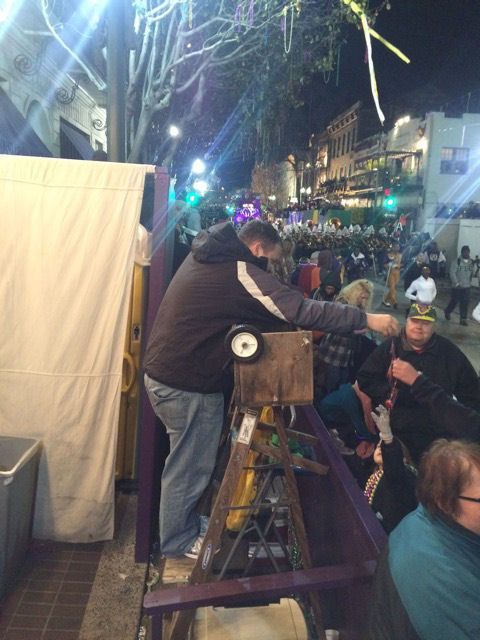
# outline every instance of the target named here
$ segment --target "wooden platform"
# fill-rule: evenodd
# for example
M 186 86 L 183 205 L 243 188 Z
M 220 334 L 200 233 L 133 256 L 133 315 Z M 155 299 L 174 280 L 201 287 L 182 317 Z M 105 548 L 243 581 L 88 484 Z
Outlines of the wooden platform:
M 181 557 L 177 558 L 168 558 L 164 560 L 163 567 L 160 574 L 160 585 L 171 585 L 180 586 L 188 583 L 190 575 L 195 564 L 195 560 L 185 557 Z

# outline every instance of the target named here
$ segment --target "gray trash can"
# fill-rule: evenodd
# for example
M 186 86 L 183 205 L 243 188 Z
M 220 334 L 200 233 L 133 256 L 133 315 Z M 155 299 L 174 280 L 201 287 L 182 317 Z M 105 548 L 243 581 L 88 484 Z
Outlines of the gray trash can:
M 41 447 L 41 442 L 35 439 L 0 436 L 0 599 L 5 595 L 8 585 L 13 583 L 24 560 L 27 547 L 31 537 L 35 496 Z

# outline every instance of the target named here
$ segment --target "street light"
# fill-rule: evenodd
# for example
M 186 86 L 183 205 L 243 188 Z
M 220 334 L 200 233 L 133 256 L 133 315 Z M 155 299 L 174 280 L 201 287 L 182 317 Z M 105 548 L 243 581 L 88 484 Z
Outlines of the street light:
M 14 0 L 4 0 L 2 9 L 1 7 L 0 10 L 0 22 L 5 22 L 9 16 L 9 14 L 12 8 Z
M 171 124 L 168 130 L 169 135 L 173 138 L 179 137 L 181 133 L 180 129 L 175 125 Z
M 199 192 L 202 196 L 205 195 L 205 194 L 208 189 L 208 183 L 204 180 L 195 180 L 193 184 L 193 188 L 194 190 Z
M 195 159 L 192 165 L 192 172 L 196 174 L 200 174 L 204 173 L 206 168 L 205 164 L 202 159 L 196 158 L 198 159 Z

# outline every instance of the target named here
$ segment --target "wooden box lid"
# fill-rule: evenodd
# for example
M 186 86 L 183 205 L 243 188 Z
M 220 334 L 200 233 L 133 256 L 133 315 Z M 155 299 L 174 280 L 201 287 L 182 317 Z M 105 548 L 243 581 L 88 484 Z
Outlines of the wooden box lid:
M 242 407 L 258 407 L 272 405 L 310 405 L 313 401 L 313 362 L 312 331 L 295 331 L 292 332 L 266 333 L 262 334 L 264 341 L 264 351 L 260 358 L 254 363 L 240 363 L 236 361 L 234 365 L 235 387 L 235 398 L 236 404 Z

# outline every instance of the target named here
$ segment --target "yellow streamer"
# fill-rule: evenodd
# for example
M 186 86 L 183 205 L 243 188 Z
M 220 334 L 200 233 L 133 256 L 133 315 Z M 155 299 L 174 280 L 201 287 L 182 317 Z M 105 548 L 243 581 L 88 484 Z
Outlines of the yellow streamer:
M 367 50 L 368 63 L 370 75 L 371 87 L 373 97 L 377 112 L 382 125 L 384 124 L 385 118 L 380 106 L 375 74 L 373 62 L 372 57 L 372 52 L 370 35 L 367 20 L 365 14 L 361 14 L 361 19 L 364 32 Z
M 396 47 L 384 38 L 368 25 L 368 30 L 371 36 L 377 39 L 400 58 L 400 59 L 408 64 L 410 63 L 410 59 L 402 52 Z M 355 14 L 360 17 L 365 13 L 360 6 L 353 0 L 343 0 L 344 4 L 350 7 Z
M 368 63 L 372 94 L 378 115 L 382 125 L 384 124 L 385 118 L 380 106 L 377 86 L 372 56 L 371 35 L 377 39 L 407 64 L 411 62 L 400 50 L 381 36 L 369 26 L 366 15 L 362 8 L 353 0 L 343 0 L 344 4 L 350 7 L 355 14 L 360 18 L 364 33 L 366 43 Z
M 394 53 L 403 61 L 408 64 L 412 61 L 396 47 L 384 38 L 369 26 L 369 34 L 378 40 Z

